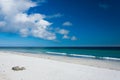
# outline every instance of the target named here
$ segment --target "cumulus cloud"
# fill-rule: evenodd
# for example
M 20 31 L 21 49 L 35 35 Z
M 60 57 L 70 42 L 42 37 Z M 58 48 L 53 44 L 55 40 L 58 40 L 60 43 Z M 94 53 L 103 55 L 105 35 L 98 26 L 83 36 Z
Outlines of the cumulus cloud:
M 73 24 L 71 22 L 67 21 L 63 23 L 63 26 L 72 26 Z
M 71 37 L 68 36 L 70 32 L 69 30 L 57 28 L 56 31 L 56 33 L 60 34 L 61 36 L 62 34 L 62 39 L 69 39 Z
M 77 39 L 74 35 L 73 37 L 72 35 L 71 40 L 77 40 Z
M 31 1 L 32 0 L 0 0 L 0 16 L 4 16 L 3 17 L 0 22 L 0 31 L 11 32 L 18 33 L 22 36 L 24 37 L 29 36 L 37 37 L 40 38 L 50 40 L 55 40 L 56 38 L 56 34 L 51 32 L 50 30 L 49 32 L 49 28 L 52 23 L 49 22 L 45 20 L 45 17 L 47 16 L 40 14 L 32 14 L 28 15 L 26 12 L 32 7 L 38 6 L 37 5 L 36 3 Z
M 70 32 L 69 30 L 63 29 L 58 28 L 57 30 L 52 28 L 52 26 L 51 28 L 52 23 L 46 20 L 45 19 L 49 17 L 50 18 L 57 18 L 63 16 L 60 13 L 49 16 L 48 16 L 38 13 L 27 14 L 27 11 L 32 7 L 38 6 L 37 5 L 37 3 L 33 2 L 30 0 L 0 0 L 0 31 L 3 32 L 10 32 L 14 33 L 19 34 L 23 37 L 25 37 L 30 36 L 39 38 L 49 40 L 56 40 L 57 38 L 56 34 L 57 35 L 58 34 L 62 35 L 62 38 L 65 39 L 77 40 L 78 39 L 74 36 L 72 37 L 68 36 Z M 72 26 L 72 23 L 68 21 L 63 24 L 65 26 Z M 42 2 L 46 0 L 38 0 Z M 54 31 L 55 30 L 57 31 Z
M 59 29 L 57 32 L 60 34 L 66 35 L 69 34 L 69 31 L 64 29 Z
M 57 28 L 56 31 L 56 33 L 60 34 L 61 36 L 62 34 L 62 39 L 66 39 L 71 40 L 73 41 L 78 40 L 76 36 L 70 36 L 70 31 L 69 30 Z
M 63 38 L 64 39 L 68 39 L 71 38 L 67 35 L 64 35 Z

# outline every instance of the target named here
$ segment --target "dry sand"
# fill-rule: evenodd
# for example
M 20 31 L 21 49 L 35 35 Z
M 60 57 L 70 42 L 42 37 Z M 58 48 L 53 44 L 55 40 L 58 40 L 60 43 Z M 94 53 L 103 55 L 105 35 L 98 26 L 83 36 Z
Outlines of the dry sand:
M 85 65 L 69 63 L 65 62 L 57 61 L 44 58 L 40 58 L 27 56 L 12 54 L 8 52 L 0 52 L 0 80 L 120 80 L 120 71 L 107 69 L 103 68 L 89 66 Z M 11 68 L 15 66 L 19 66 L 27 68 L 25 69 L 27 70 L 19 71 L 13 71 Z

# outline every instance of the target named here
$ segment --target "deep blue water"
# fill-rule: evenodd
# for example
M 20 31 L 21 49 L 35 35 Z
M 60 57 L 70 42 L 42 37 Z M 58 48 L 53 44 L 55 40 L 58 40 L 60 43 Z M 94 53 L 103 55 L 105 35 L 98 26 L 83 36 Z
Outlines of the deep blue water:
M 39 54 L 47 54 L 51 55 L 66 56 L 70 57 L 83 58 L 87 58 L 100 59 L 115 60 L 120 60 L 120 48 L 116 47 L 110 47 L 112 48 L 106 47 L 98 47 L 100 48 L 96 47 L 91 47 L 93 48 L 89 47 L 82 48 L 76 47 L 77 48 L 73 47 L 60 47 L 44 48 L 39 48 L 29 47 L 19 48 L 15 47 L 17 48 L 13 47 L 15 48 L 0 48 L 1 51 L 9 51 L 22 52 L 26 53 Z

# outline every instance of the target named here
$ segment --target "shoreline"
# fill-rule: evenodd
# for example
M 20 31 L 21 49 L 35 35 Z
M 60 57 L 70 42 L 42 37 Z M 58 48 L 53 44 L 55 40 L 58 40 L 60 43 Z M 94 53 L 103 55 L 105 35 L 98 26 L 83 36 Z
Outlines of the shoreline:
M 70 63 L 84 65 L 95 67 L 108 69 L 112 70 L 116 70 L 120 71 L 120 62 L 118 61 L 104 60 L 97 59 L 83 58 L 70 57 L 66 56 L 62 56 L 47 54 L 42 53 L 40 54 L 36 54 L 28 53 L 18 52 L 8 51 L 4 51 L 2 52 L 13 54 L 25 56 L 34 57 L 45 59 L 48 59 L 57 61 Z
M 0 80 L 115 80 L 113 79 L 118 80 L 120 79 L 120 71 L 118 70 L 109 69 L 97 67 L 86 65 L 76 63 L 72 62 L 68 62 L 64 61 L 64 60 L 66 60 L 70 61 L 69 59 L 61 58 L 60 59 L 64 59 L 63 60 L 63 61 L 60 60 L 53 60 L 53 58 L 51 57 L 45 56 L 41 56 L 41 58 L 37 56 L 29 55 L 29 57 L 27 53 L 27 55 L 13 52 L 0 52 Z M 14 71 L 13 72 L 12 67 L 16 66 L 25 67 L 25 70 L 21 71 Z M 56 58 L 59 59 L 59 58 L 57 56 Z M 72 57 L 72 61 L 74 61 L 73 59 Z

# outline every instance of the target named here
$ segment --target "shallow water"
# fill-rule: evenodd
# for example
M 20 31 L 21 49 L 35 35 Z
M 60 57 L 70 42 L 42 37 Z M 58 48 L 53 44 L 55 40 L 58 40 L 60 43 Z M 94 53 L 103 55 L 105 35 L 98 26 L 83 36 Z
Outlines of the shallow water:
M 51 55 L 66 56 L 71 57 L 82 58 L 80 57 L 84 58 L 88 58 L 99 59 L 116 60 L 119 61 L 120 59 L 120 49 L 118 48 L 113 48 L 115 49 L 111 48 L 87 48 L 89 49 L 85 48 L 83 49 L 76 47 L 78 48 L 73 47 L 75 48 L 68 47 L 64 48 L 63 47 L 59 47 L 55 48 L 57 47 L 47 48 L 37 48 L 39 47 L 35 48 L 31 47 L 20 48 L 16 47 L 17 48 L 13 47 L 15 48 L 0 48 L 1 52 L 2 50 L 7 51 L 5 50 L 9 51 L 22 52 L 26 53 L 39 54 L 47 54 Z

